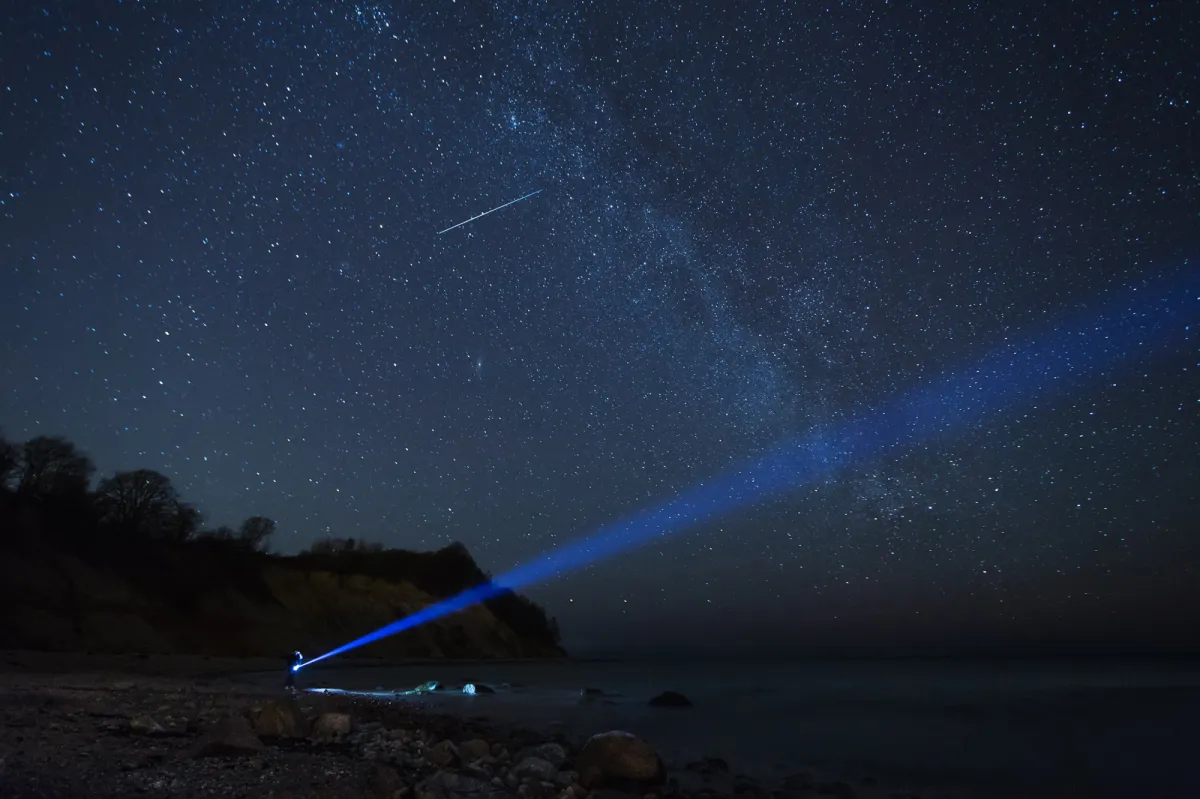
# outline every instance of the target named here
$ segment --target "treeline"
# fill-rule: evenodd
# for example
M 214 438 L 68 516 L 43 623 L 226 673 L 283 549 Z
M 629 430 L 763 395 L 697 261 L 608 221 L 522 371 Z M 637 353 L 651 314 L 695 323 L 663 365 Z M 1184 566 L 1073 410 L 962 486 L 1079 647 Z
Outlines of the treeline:
M 301 569 L 349 576 L 357 574 L 395 582 L 406 581 L 437 598 L 447 598 L 490 579 L 460 542 L 433 552 L 416 552 L 348 538 L 323 540 L 296 556 L 271 555 L 269 546 L 277 524 L 266 516 L 251 516 L 235 528 L 224 526 L 205 528 L 201 513 L 181 497 L 167 476 L 147 468 L 117 473 L 94 482 L 96 470 L 90 458 L 64 437 L 40 436 L 17 445 L 0 436 L 0 548 L 55 551 L 66 549 L 91 561 L 104 561 L 157 595 L 169 595 L 176 606 L 187 607 L 207 588 L 226 583 L 250 594 L 264 596 L 260 576 L 263 559 L 286 561 Z M 557 623 L 537 604 L 508 590 L 483 603 L 520 638 L 556 644 L 561 640 Z M 180 561 L 188 564 L 181 575 Z
M 60 526 L 65 522 L 71 527 L 58 533 L 99 534 L 112 537 L 173 542 L 202 541 L 247 551 L 266 552 L 277 523 L 263 515 L 245 519 L 236 530 L 226 525 L 204 530 L 202 516 L 196 508 L 182 499 L 169 477 L 148 468 L 119 472 L 99 480 L 93 490 L 92 484 L 96 469 L 91 459 L 66 438 L 53 436 L 39 436 L 15 445 L 0 435 L 0 492 L 10 493 L 17 504 L 35 507 Z

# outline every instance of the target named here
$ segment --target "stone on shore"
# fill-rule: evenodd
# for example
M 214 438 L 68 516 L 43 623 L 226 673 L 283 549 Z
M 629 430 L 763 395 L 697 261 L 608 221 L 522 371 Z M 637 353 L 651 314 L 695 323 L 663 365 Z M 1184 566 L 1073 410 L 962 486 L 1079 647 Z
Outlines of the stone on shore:
M 296 739 L 306 738 L 309 734 L 309 722 L 294 699 L 268 701 L 255 716 L 254 730 L 257 735 L 267 738 Z
M 693 703 L 684 695 L 673 691 L 666 691 L 648 700 L 649 706 L 658 707 L 692 707 Z
M 538 757 L 529 756 L 523 759 L 513 768 L 513 773 L 519 778 L 534 777 L 540 781 L 551 782 L 555 781 L 558 771 L 556 767 L 548 761 Z
M 482 738 L 477 738 L 461 742 L 458 746 L 459 753 L 464 762 L 470 763 L 491 756 L 491 744 Z
M 406 787 L 402 778 L 395 768 L 378 762 L 373 768 L 370 780 L 370 789 L 373 794 L 384 799 L 391 799 Z
M 311 739 L 317 743 L 334 743 L 343 741 L 352 732 L 352 719 L 347 713 L 328 712 L 320 715 L 313 724 Z
M 247 718 L 240 715 L 230 715 L 222 718 L 204 733 L 191 755 L 196 758 L 220 756 L 242 756 L 262 753 L 265 747 L 254 733 Z
M 580 784 L 589 789 L 630 784 L 647 785 L 659 785 L 666 781 L 665 764 L 656 751 L 645 741 L 629 733 L 620 731 L 611 731 L 592 736 L 576 757 L 575 765 L 580 775 Z
M 162 736 L 168 734 L 168 731 L 151 716 L 144 714 L 140 714 L 132 717 L 129 722 L 129 731 L 133 734 L 151 736 Z
M 560 744 L 553 742 L 548 742 L 527 747 L 519 752 L 516 759 L 519 762 L 531 756 L 548 762 L 556 769 L 561 768 L 567 758 L 566 749 Z
M 442 740 L 425 750 L 425 757 L 428 762 L 436 766 L 443 768 L 451 765 L 457 762 L 460 758 L 458 749 L 453 742 L 446 740 Z
M 494 789 L 490 783 L 473 777 L 449 771 L 439 771 L 417 785 L 416 790 L 417 795 L 429 794 L 435 797 L 456 796 L 479 794 L 483 795 L 492 793 Z

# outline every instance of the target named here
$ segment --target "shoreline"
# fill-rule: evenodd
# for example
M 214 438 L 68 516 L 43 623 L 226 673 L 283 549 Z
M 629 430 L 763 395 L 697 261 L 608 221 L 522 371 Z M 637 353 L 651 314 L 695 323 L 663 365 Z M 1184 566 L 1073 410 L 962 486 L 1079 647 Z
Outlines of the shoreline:
M 648 745 L 607 738 L 619 751 L 602 752 L 600 745 L 481 716 L 468 717 L 436 711 L 417 703 L 304 690 L 291 700 L 282 688 L 270 689 L 236 678 L 269 670 L 282 673 L 281 662 L 187 657 L 78 655 L 0 652 L 0 793 L 6 797 L 200 796 L 366 796 L 393 799 L 617 799 L 621 796 L 660 799 L 763 799 L 917 797 L 918 793 L 889 791 L 867 779 L 850 782 L 823 778 L 799 769 L 775 784 L 762 784 L 734 770 L 717 755 L 690 763 L 668 763 Z

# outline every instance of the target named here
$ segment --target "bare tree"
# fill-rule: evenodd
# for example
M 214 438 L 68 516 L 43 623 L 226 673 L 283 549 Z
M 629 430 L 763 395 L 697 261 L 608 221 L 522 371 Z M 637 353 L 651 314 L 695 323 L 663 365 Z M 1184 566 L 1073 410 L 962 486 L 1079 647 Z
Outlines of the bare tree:
M 134 471 L 120 472 L 101 481 L 96 492 L 103 519 L 114 526 L 131 534 L 142 536 L 162 536 L 166 534 L 179 509 L 179 497 L 169 478 L 155 471 L 147 469 L 139 469 Z
M 74 444 L 62 437 L 39 436 L 28 441 L 21 447 L 18 469 L 18 493 L 28 496 L 46 496 L 85 492 L 94 472 L 94 466 L 87 456 L 77 450 Z
M 169 539 L 176 541 L 188 541 L 198 534 L 203 520 L 201 514 L 196 508 L 185 502 L 178 502 L 173 514 L 166 527 L 166 534 Z
M 18 448 L 10 442 L 2 435 L 0 435 L 0 489 L 8 488 L 10 479 L 16 472 L 20 462 L 20 453 Z
M 239 529 L 238 538 L 241 545 L 248 549 L 255 551 L 267 551 L 270 539 L 276 528 L 276 522 L 264 516 L 253 516 L 244 520 Z

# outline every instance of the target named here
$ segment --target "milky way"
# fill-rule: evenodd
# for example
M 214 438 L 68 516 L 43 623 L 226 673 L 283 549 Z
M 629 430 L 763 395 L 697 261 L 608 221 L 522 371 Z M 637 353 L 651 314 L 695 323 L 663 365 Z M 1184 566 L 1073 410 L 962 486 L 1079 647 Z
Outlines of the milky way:
M 139 466 L 163 470 L 214 525 L 262 512 L 279 520 L 281 550 L 293 551 L 331 534 L 426 549 L 461 539 L 489 572 L 500 571 L 677 492 L 786 437 L 819 432 L 1090 301 L 1197 264 L 1197 10 L 1187 2 L 1104 10 L 720 4 L 450 2 L 437 4 L 289 2 L 57 3 L 7 11 L 0 40 L 0 425 L 9 439 L 63 433 L 89 452 L 103 473 Z M 1162 607 L 1193 607 L 1200 538 L 1198 339 L 1193 324 L 1183 346 L 1064 395 L 802 490 L 778 502 L 531 590 L 562 623 L 569 645 L 777 639 L 781 619 L 798 641 L 942 637 L 966 630 L 1044 636 L 1068 629 L 1115 637 Z M 437 231 L 536 188 L 543 193 L 440 236 Z

